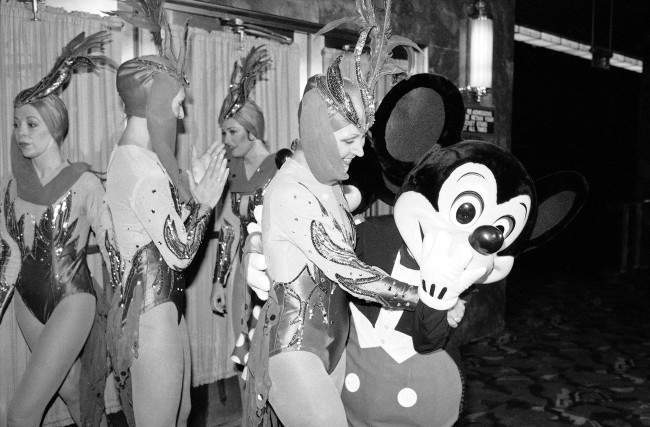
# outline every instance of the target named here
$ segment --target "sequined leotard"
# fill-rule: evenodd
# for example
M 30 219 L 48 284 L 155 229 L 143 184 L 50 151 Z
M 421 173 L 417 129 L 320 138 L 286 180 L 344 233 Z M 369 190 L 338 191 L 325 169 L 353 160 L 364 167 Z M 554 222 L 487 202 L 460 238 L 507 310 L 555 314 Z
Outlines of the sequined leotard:
M 104 190 L 99 180 L 93 173 L 84 172 L 68 190 L 54 203 L 48 206 L 34 204 L 17 197 L 15 181 L 12 177 L 2 185 L 2 214 L 3 228 L 9 236 L 2 236 L 5 243 L 3 253 L 5 260 L 0 260 L 0 266 L 10 262 L 7 258 L 20 259 L 20 270 L 15 280 L 15 288 L 29 309 L 40 322 L 46 323 L 58 303 L 66 296 L 77 293 L 86 293 L 95 294 L 92 281 L 86 261 L 86 248 L 91 227 L 97 236 L 103 236 L 102 220 L 102 202 Z M 11 253 L 11 245 L 16 249 Z

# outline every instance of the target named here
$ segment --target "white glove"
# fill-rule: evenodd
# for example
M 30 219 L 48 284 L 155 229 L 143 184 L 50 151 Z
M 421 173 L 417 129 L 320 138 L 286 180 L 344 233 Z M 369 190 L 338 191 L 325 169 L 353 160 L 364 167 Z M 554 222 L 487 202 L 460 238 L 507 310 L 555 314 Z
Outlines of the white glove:
M 486 268 L 482 266 L 468 268 L 474 256 L 475 252 L 467 242 L 466 237 L 462 235 L 456 236 L 444 230 L 426 234 L 422 243 L 422 262 L 420 267 L 421 283 L 418 292 L 421 301 L 428 306 L 437 310 L 449 310 L 457 304 L 459 295 L 468 288 L 486 273 Z
M 267 300 L 271 284 L 270 279 L 266 272 L 267 267 L 264 255 L 262 254 L 251 252 L 245 258 L 244 262 L 246 262 L 246 278 L 247 284 L 256 294 L 261 300 Z

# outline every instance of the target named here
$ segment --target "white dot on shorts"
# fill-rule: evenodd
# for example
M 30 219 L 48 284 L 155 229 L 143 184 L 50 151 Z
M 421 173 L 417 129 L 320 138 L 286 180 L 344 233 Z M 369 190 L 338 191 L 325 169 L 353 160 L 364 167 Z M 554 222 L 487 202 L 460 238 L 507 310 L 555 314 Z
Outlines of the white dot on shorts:
M 408 408 L 414 406 L 417 401 L 417 394 L 413 389 L 406 387 L 399 391 L 397 396 L 397 400 L 399 404 L 403 407 Z
M 359 390 L 360 386 L 360 380 L 357 374 L 353 373 L 349 373 L 346 377 L 345 379 L 345 383 L 346 389 L 350 392 L 355 392 Z
M 240 334 L 236 342 L 236 347 L 242 347 L 245 341 L 245 336 L 242 334 Z
M 253 309 L 252 314 L 255 319 L 259 319 L 259 317 L 261 309 L 259 305 L 256 305 Z

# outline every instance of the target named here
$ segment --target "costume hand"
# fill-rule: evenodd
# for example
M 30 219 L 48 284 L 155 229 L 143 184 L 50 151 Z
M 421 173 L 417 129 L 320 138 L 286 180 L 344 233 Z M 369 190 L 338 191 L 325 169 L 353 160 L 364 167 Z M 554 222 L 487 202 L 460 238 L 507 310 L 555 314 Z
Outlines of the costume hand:
M 422 247 L 421 284 L 418 291 L 421 301 L 429 307 L 439 310 L 448 310 L 455 306 L 461 293 L 468 288 L 486 272 L 486 267 L 467 268 L 474 256 L 475 251 L 462 239 L 454 239 L 449 232 L 441 230 L 434 233 L 429 233 L 423 238 Z
M 227 313 L 226 306 L 227 301 L 226 298 L 226 289 L 221 282 L 214 282 L 213 285 L 211 294 L 210 299 L 210 305 L 213 313 L 223 316 Z
M 206 170 L 201 179 L 197 182 L 191 170 L 187 171 L 189 178 L 190 191 L 197 202 L 210 208 L 214 208 L 220 199 L 227 181 L 228 174 L 227 161 L 225 157 L 225 151 L 224 149 L 210 155 L 210 161 Z
M 252 252 L 248 254 L 246 262 L 246 280 L 247 284 L 256 294 L 260 299 L 264 301 L 268 299 L 271 283 L 270 279 L 266 272 L 267 267 L 264 255 Z
M 214 141 L 200 157 L 195 147 L 192 143 L 191 150 L 191 169 L 196 183 L 198 184 L 203 177 L 209 165 L 212 156 L 217 154 L 221 151 L 226 149 L 220 141 Z
M 457 303 L 451 309 L 447 311 L 447 320 L 449 325 L 453 328 L 458 327 L 464 316 L 465 310 L 465 306 L 466 302 L 462 299 L 458 299 Z

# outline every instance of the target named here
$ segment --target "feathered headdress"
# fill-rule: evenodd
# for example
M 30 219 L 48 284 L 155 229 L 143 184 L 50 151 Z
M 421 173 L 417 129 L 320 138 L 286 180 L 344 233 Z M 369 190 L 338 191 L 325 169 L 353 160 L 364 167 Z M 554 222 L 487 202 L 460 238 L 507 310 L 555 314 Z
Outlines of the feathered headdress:
M 261 46 L 253 47 L 244 59 L 241 64 L 236 60 L 230 80 L 229 93 L 223 102 L 219 116 L 219 124 L 232 116 L 246 103 L 258 80 L 261 80 L 264 74 L 270 67 L 273 60 L 269 57 L 267 49 L 262 44 Z
M 48 96 L 61 90 L 68 84 L 73 73 L 84 68 L 94 71 L 99 63 L 108 64 L 115 67 L 114 61 L 99 52 L 90 52 L 95 49 L 100 49 L 105 44 L 111 42 L 111 34 L 107 31 L 100 31 L 86 37 L 84 32 L 79 34 L 63 48 L 62 54 L 58 58 L 50 72 L 34 86 L 30 88 L 22 90 L 14 99 L 14 108 L 18 107 Z
M 360 128 L 366 130 L 373 124 L 376 107 L 375 99 L 377 82 L 384 76 L 408 72 L 392 58 L 392 50 L 398 46 L 405 46 L 409 59 L 409 64 L 412 63 L 410 48 L 422 51 L 417 44 L 405 37 L 392 34 L 390 19 L 391 0 L 384 0 L 384 17 L 383 22 L 378 20 L 371 0 L 356 0 L 356 8 L 358 16 L 340 18 L 325 25 L 316 35 L 321 35 L 344 24 L 354 24 L 360 26 L 360 34 L 354 50 L 355 64 L 355 76 L 361 95 L 366 115 L 366 121 L 365 126 L 360 123 L 349 96 L 343 89 L 343 81 L 339 68 L 340 56 L 329 66 L 326 75 L 319 81 L 318 88 L 327 103 L 338 111 Z M 369 69 L 365 77 L 361 68 L 361 57 L 368 38 L 370 39 L 370 52 Z
M 136 27 L 149 30 L 152 34 L 154 43 L 158 50 L 159 55 L 169 60 L 175 66 L 171 67 L 141 58 L 137 60 L 144 68 L 153 69 L 167 73 L 173 76 L 184 85 L 188 87 L 189 83 L 185 71 L 186 61 L 188 52 L 187 43 L 188 39 L 189 21 L 186 21 L 183 41 L 178 49 L 174 46 L 174 39 L 171 27 L 164 9 L 164 0 L 117 0 L 122 4 L 130 7 L 133 11 L 110 11 L 106 13 L 112 16 L 117 16 Z

